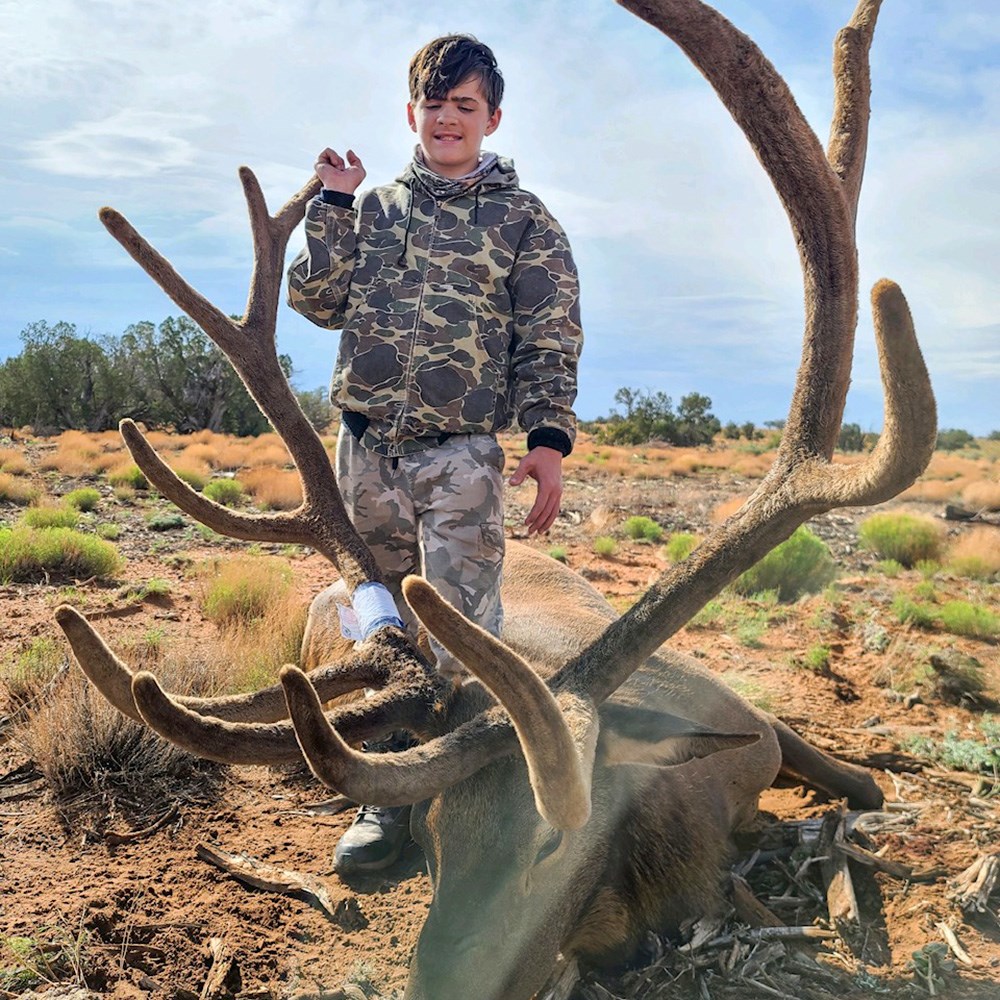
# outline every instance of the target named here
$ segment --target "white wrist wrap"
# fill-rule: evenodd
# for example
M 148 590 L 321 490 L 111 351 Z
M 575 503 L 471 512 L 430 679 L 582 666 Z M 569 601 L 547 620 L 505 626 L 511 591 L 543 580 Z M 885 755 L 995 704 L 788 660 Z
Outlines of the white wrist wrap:
M 352 604 L 357 617 L 358 625 L 363 640 L 382 627 L 394 626 L 404 630 L 405 626 L 399 615 L 398 610 L 390 593 L 382 584 L 370 582 L 358 586 L 352 596 Z

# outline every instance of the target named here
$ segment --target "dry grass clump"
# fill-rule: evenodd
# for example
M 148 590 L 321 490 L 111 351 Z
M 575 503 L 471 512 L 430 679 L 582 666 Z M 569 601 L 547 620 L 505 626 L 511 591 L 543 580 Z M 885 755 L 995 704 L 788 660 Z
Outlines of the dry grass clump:
M 9 475 L 22 476 L 30 474 L 31 470 L 30 466 L 24 454 L 17 449 L 3 448 L 0 451 L 0 471 Z
M 948 551 L 946 558 L 949 568 L 961 576 L 981 580 L 987 580 L 1000 575 L 1000 529 L 988 526 L 977 526 L 968 531 L 955 541 Z
M 750 479 L 759 479 L 765 476 L 773 464 L 771 458 L 765 455 L 759 455 L 743 454 L 731 466 L 732 472 Z
M 711 512 L 710 519 L 714 524 L 720 524 L 725 521 L 744 505 L 747 499 L 745 496 L 738 496 L 720 504 Z
M 226 471 L 235 471 L 250 464 L 251 456 L 251 446 L 244 441 L 233 440 L 221 445 L 215 450 L 210 462 L 215 470 Z
M 199 491 L 203 489 L 210 480 L 212 473 L 207 463 L 195 461 L 182 455 L 173 461 L 169 463 L 172 469 L 179 478 L 194 489 Z
M 899 495 L 901 499 L 937 503 L 944 503 L 959 498 L 963 488 L 968 481 L 963 479 L 949 480 L 935 480 L 920 480 Z
M 277 604 L 283 603 L 291 590 L 292 580 L 291 568 L 286 560 L 273 557 L 247 555 L 224 559 L 212 559 L 201 565 L 198 571 L 203 583 L 202 609 L 206 616 L 222 628 L 251 625 L 264 616 Z
M 232 558 L 211 560 L 197 569 L 203 580 L 202 608 L 206 616 L 217 624 L 220 630 L 219 661 L 229 665 L 220 681 L 230 691 L 251 690 L 273 682 L 281 665 L 298 660 L 307 611 L 294 592 L 292 569 L 286 560 L 267 556 L 240 556 Z
M 176 461 L 178 465 L 203 468 L 207 472 L 211 468 L 217 468 L 216 459 L 219 448 L 228 446 L 200 442 L 196 442 L 185 446 L 179 450 Z M 178 442 L 174 439 L 175 448 Z
M 0 499 L 20 505 L 27 505 L 36 501 L 41 495 L 41 488 L 5 472 L 0 472 Z
M 951 480 L 966 476 L 979 478 L 982 471 L 978 462 L 951 454 L 942 452 L 935 452 L 921 479 L 926 480 L 934 479 L 943 480 Z
M 286 470 L 272 466 L 249 468 L 240 474 L 240 481 L 259 505 L 265 509 L 288 510 L 296 508 L 302 501 L 301 481 L 296 471 Z
M 669 473 L 674 476 L 681 477 L 691 476 L 698 472 L 705 464 L 702 458 L 694 453 L 682 453 L 675 456 L 668 464 Z
M 12 738 L 38 764 L 67 822 L 80 811 L 97 812 L 96 825 L 103 826 L 103 819 L 121 812 L 137 819 L 161 812 L 173 802 L 205 801 L 220 788 L 223 772 L 219 765 L 203 761 L 167 743 L 146 726 L 124 716 L 104 699 L 79 671 L 72 670 L 51 695 L 23 720 Z M 183 676 L 181 671 L 157 666 L 166 687 L 174 692 L 203 694 L 210 671 L 203 663 L 196 676 Z
M 994 511 L 1000 510 L 1000 482 L 987 480 L 980 481 L 971 483 L 962 490 L 961 497 L 966 506 L 981 510 Z M 6 466 L 3 471 L 7 471 Z

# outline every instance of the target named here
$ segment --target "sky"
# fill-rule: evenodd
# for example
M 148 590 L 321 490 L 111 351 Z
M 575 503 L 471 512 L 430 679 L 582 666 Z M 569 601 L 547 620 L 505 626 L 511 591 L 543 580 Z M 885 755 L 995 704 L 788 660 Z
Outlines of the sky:
M 570 235 L 581 278 L 585 344 L 577 409 L 583 420 L 607 414 L 620 387 L 710 396 L 719 419 L 763 423 L 786 415 L 798 362 L 803 324 L 801 272 L 789 225 L 767 176 L 711 88 L 669 39 L 608 0 L 483 0 L 463 5 L 374 0 L 0 0 L 0 359 L 20 352 L 19 333 L 32 321 L 73 322 L 81 335 L 117 335 L 139 320 L 159 321 L 179 311 L 102 229 L 96 211 L 108 203 L 123 212 L 201 292 L 227 312 L 243 312 L 252 251 L 237 166 L 253 167 L 274 210 L 306 181 L 321 148 L 356 149 L 369 173 L 366 185 L 392 181 L 412 155 L 414 140 L 405 120 L 407 64 L 415 48 L 439 34 L 469 31 L 493 47 L 506 80 L 503 122 L 486 146 L 514 159 L 523 186 L 539 195 Z M 844 419 L 870 431 L 881 428 L 882 405 L 867 290 L 882 276 L 898 281 L 908 299 L 937 396 L 940 425 L 985 434 L 1000 427 L 1000 194 L 996 166 L 1000 143 L 1000 8 L 994 0 L 885 0 L 872 49 L 872 122 L 858 227 L 862 290 L 852 383 Z M 783 75 L 825 145 L 832 106 L 831 52 L 836 31 L 851 17 L 852 0 L 718 0 L 717 9 L 753 38 Z M 338 340 L 281 305 L 278 347 L 293 358 L 296 387 L 309 390 L 327 383 Z M 289 261 L 303 241 L 298 230 L 289 244 Z

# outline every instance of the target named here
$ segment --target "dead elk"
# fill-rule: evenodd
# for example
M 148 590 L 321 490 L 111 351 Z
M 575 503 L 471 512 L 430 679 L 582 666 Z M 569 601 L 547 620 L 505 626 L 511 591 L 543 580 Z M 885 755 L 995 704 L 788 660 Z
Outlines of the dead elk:
M 78 613 L 64 606 L 56 614 L 84 671 L 119 709 L 202 756 L 235 763 L 276 763 L 305 757 L 320 780 L 358 801 L 415 805 L 413 828 L 430 861 L 435 896 L 415 952 L 406 993 L 408 1000 L 450 1000 L 468 995 L 470 982 L 484 999 L 526 1000 L 543 985 L 559 953 L 595 960 L 624 954 L 646 928 L 668 926 L 719 905 L 719 877 L 732 834 L 755 814 L 758 796 L 784 767 L 862 807 L 881 799 L 870 775 L 815 751 L 786 727 L 750 706 L 699 666 L 659 648 L 711 598 L 808 518 L 838 506 L 881 503 L 912 483 L 928 462 L 935 439 L 935 406 L 905 300 L 891 281 L 877 284 L 871 298 L 885 397 L 884 427 L 877 448 L 860 463 L 847 467 L 831 463 L 849 381 L 858 292 L 855 220 L 866 151 L 869 95 L 868 52 L 881 0 L 860 0 L 835 49 L 835 106 L 829 146 L 825 153 L 781 78 L 749 39 L 700 0 L 622 0 L 623 4 L 676 41 L 711 83 L 749 139 L 789 214 L 803 269 L 806 319 L 803 352 L 786 428 L 774 466 L 750 499 L 683 562 L 660 577 L 637 605 L 619 619 L 585 582 L 551 561 L 512 546 L 505 596 L 507 619 L 502 643 L 459 616 L 423 580 L 408 580 L 406 596 L 421 621 L 475 676 L 458 689 L 436 675 L 407 636 L 391 626 L 378 630 L 344 660 L 310 669 L 284 668 L 281 685 L 246 696 L 210 700 L 168 697 L 150 674 L 131 675 Z M 254 239 L 255 267 L 245 316 L 233 321 L 201 297 L 116 211 L 102 210 L 104 224 L 151 276 L 223 349 L 285 441 L 304 481 L 302 507 L 284 514 L 254 515 L 226 510 L 191 490 L 170 471 L 128 420 L 121 429 L 136 461 L 159 491 L 217 531 L 240 538 L 312 545 L 335 564 L 348 592 L 379 578 L 372 557 L 344 514 L 326 452 L 296 404 L 275 355 L 274 330 L 285 245 L 316 185 L 308 185 L 272 218 L 252 172 L 241 169 Z M 400 754 L 364 755 L 355 749 L 360 741 L 400 727 L 418 734 L 421 744 Z M 360 687 L 377 689 L 374 697 L 323 713 L 324 702 Z

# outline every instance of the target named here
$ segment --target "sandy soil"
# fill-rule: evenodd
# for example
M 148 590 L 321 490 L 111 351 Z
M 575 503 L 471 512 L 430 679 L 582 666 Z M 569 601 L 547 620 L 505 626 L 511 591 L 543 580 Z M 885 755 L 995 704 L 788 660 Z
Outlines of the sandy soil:
M 27 781 L 0 780 L 0 934 L 48 943 L 53 960 L 47 979 L 80 982 L 111 997 L 201 997 L 212 965 L 210 942 L 216 938 L 232 961 L 227 979 L 211 996 L 275 998 L 325 990 L 335 995 L 390 995 L 404 985 L 408 958 L 430 900 L 423 859 L 414 847 L 391 873 L 346 884 L 331 869 L 332 848 L 350 815 L 311 815 L 306 807 L 329 796 L 304 771 L 232 768 L 216 800 L 183 804 L 157 831 L 120 845 L 109 843 L 108 832 L 125 833 L 157 818 L 95 808 L 68 814 L 30 767 L 14 728 L 0 748 L 0 776 L 24 767 Z M 919 648 L 954 648 L 978 659 L 993 691 L 1000 692 L 1000 665 L 995 644 L 941 634 L 914 633 L 895 622 L 889 610 L 894 592 L 920 582 L 915 572 L 891 580 L 873 571 L 871 558 L 857 549 L 856 525 L 865 512 L 850 510 L 823 516 L 811 526 L 829 542 L 842 571 L 834 589 L 782 609 L 749 645 L 727 621 L 684 629 L 674 644 L 698 656 L 825 750 L 872 767 L 889 800 L 918 803 L 905 827 L 876 837 L 876 849 L 915 870 L 942 869 L 938 880 L 924 884 L 875 875 L 884 940 L 883 965 L 869 964 L 870 981 L 829 948 L 810 950 L 843 978 L 840 996 L 922 995 L 906 965 L 914 951 L 941 939 L 938 922 L 953 926 L 971 961 L 949 982 L 947 995 L 985 1000 L 1000 995 L 1000 924 L 989 913 L 970 924 L 950 898 L 951 880 L 982 854 L 997 850 L 1000 828 L 993 783 L 919 761 L 900 747 L 908 733 L 940 738 L 950 730 L 966 731 L 981 715 L 981 706 L 949 706 L 927 691 L 909 707 L 892 688 L 892 672 Z M 565 559 L 622 610 L 668 565 L 661 546 L 622 541 L 613 557 L 601 559 L 593 553 L 593 537 L 610 534 L 627 515 L 648 514 L 670 531 L 705 531 L 718 504 L 749 492 L 753 484 L 729 473 L 637 481 L 582 468 L 569 477 L 562 515 L 549 537 L 531 544 L 565 549 Z M 97 582 L 76 581 L 75 590 L 113 645 L 156 627 L 177 647 L 209 636 L 191 579 L 168 555 L 180 553 L 197 558 L 219 550 L 191 533 L 153 534 L 138 513 L 122 512 L 122 549 L 129 561 L 118 585 L 157 577 L 171 580 L 170 597 L 118 606 Z M 304 897 L 251 889 L 199 859 L 197 845 L 207 844 L 320 878 L 330 895 L 332 916 Z M 0 607 L 6 627 L 1 654 L 9 658 L 39 636 L 60 636 L 51 615 L 68 581 L 0 587 Z M 798 820 L 821 815 L 832 806 L 804 788 L 783 788 L 767 793 L 762 805 L 768 819 Z M 292 560 L 302 602 L 329 581 L 330 567 L 311 553 Z M 509 499 L 509 533 L 519 537 L 528 494 L 514 491 Z M 816 672 L 800 665 L 818 642 L 832 650 L 829 670 Z M 968 595 L 969 582 L 945 576 L 935 583 L 943 599 Z M 884 628 L 891 642 L 881 653 L 872 647 L 866 626 Z M 762 996 L 763 992 L 733 983 L 726 996 Z M 977 598 L 996 605 L 996 585 L 980 585 Z M 18 967 L 8 945 L 0 955 L 0 971 Z M 699 996 L 696 985 L 679 981 L 674 996 Z M 350 980 L 362 993 L 337 993 Z

